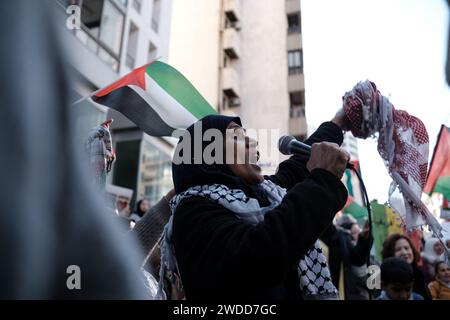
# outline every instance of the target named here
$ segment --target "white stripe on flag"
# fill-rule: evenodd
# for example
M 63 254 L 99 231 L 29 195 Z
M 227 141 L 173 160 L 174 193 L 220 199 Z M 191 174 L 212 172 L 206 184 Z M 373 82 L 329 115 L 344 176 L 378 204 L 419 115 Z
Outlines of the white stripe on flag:
M 146 75 L 146 89 L 145 91 L 140 87 L 133 85 L 128 86 L 131 88 L 145 100 L 163 120 L 169 126 L 176 129 L 185 129 L 198 120 L 183 106 L 158 85 L 153 79 Z

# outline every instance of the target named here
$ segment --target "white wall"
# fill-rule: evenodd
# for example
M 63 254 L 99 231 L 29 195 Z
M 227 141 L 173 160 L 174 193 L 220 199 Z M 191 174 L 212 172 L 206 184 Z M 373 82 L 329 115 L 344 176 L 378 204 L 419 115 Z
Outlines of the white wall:
M 286 44 L 287 40 L 287 26 L 285 6 L 285 1 L 261 0 L 245 0 L 241 2 L 242 12 L 242 27 L 240 31 L 241 43 L 241 59 L 240 64 L 242 115 L 243 121 L 247 127 L 256 128 L 279 128 L 281 134 L 287 134 L 289 114 L 289 102 L 287 82 L 288 77 Z
M 218 90 L 220 37 L 220 23 L 221 13 L 220 0 L 173 0 L 171 26 L 171 31 L 169 48 L 169 63 L 183 74 L 197 89 L 214 108 L 218 108 Z

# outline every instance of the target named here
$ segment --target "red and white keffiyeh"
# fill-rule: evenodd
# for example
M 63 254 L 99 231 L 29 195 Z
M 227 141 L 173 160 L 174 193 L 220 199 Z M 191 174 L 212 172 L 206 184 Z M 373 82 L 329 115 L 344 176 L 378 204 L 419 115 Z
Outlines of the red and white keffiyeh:
M 378 151 L 384 161 L 389 173 L 393 179 L 389 193 L 389 200 L 398 186 L 403 195 L 405 208 L 393 208 L 402 215 L 408 230 L 426 224 L 438 227 L 438 223 L 434 217 L 421 209 L 422 203 L 417 203 L 420 199 L 427 175 L 429 140 L 427 131 L 422 121 L 404 111 L 396 110 L 389 100 L 380 93 L 374 83 L 367 80 L 357 84 L 351 91 L 346 93 L 343 99 L 344 111 L 349 121 L 351 131 L 355 137 L 365 139 L 378 133 Z M 402 180 L 407 183 L 402 184 Z

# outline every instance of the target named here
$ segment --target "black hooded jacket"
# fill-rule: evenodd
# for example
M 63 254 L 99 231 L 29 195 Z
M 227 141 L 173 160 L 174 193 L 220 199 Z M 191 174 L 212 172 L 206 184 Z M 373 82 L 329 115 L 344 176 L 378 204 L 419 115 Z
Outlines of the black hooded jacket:
M 287 194 L 280 205 L 265 215 L 265 220 L 255 226 L 238 219 L 233 212 L 210 200 L 200 197 L 193 197 L 182 200 L 174 213 L 173 232 L 173 241 L 181 278 L 187 299 L 202 300 L 210 300 L 245 299 L 249 300 L 278 299 L 302 299 L 296 269 L 299 260 L 306 253 L 332 221 L 334 214 L 343 207 L 347 198 L 347 192 L 340 180 L 326 170 L 314 169 L 310 174 L 306 167 L 306 159 L 294 156 L 281 163 L 276 174 L 265 178 L 287 189 Z M 197 184 L 196 177 L 203 179 L 201 183 L 222 183 L 231 188 L 240 187 L 250 197 L 255 197 L 259 200 L 257 192 L 250 186 L 235 186 L 232 181 L 235 177 L 220 177 L 221 174 L 205 165 L 192 169 L 197 171 L 196 175 L 190 175 L 191 180 L 183 180 L 186 171 L 190 171 L 193 166 L 184 165 L 183 169 L 174 166 L 173 177 L 177 194 Z M 342 130 L 333 123 L 328 122 L 321 125 L 317 131 L 305 142 L 309 144 L 324 141 L 334 142 L 340 145 L 343 139 Z M 232 119 L 222 119 L 221 131 Z M 209 178 L 201 175 L 209 170 Z M 229 179 L 228 184 L 219 180 Z

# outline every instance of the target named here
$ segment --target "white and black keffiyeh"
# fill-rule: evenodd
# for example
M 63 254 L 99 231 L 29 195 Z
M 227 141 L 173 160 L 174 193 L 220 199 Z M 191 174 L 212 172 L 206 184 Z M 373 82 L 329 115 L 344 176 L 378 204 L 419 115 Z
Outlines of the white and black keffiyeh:
M 266 179 L 261 185 L 270 203 L 268 207 L 260 207 L 259 203 L 256 199 L 247 197 L 243 191 L 239 189 L 232 189 L 220 184 L 208 185 L 192 187 L 174 197 L 170 203 L 171 207 L 172 215 L 164 231 L 164 240 L 161 247 L 161 262 L 160 279 L 164 279 L 164 274 L 166 269 L 170 271 L 178 271 L 178 269 L 172 241 L 172 228 L 173 214 L 179 204 L 183 199 L 195 196 L 200 196 L 214 201 L 226 208 L 235 213 L 237 217 L 255 225 L 264 220 L 264 215 L 271 210 L 280 204 L 283 198 L 286 194 L 286 190 Z M 338 293 L 331 280 L 331 276 L 327 264 L 326 259 L 318 242 L 318 240 L 299 262 L 297 269 L 300 281 L 299 285 L 305 299 L 327 299 L 331 300 L 338 299 Z M 162 289 L 162 282 L 160 281 L 157 298 L 161 299 L 165 299 L 165 295 Z

